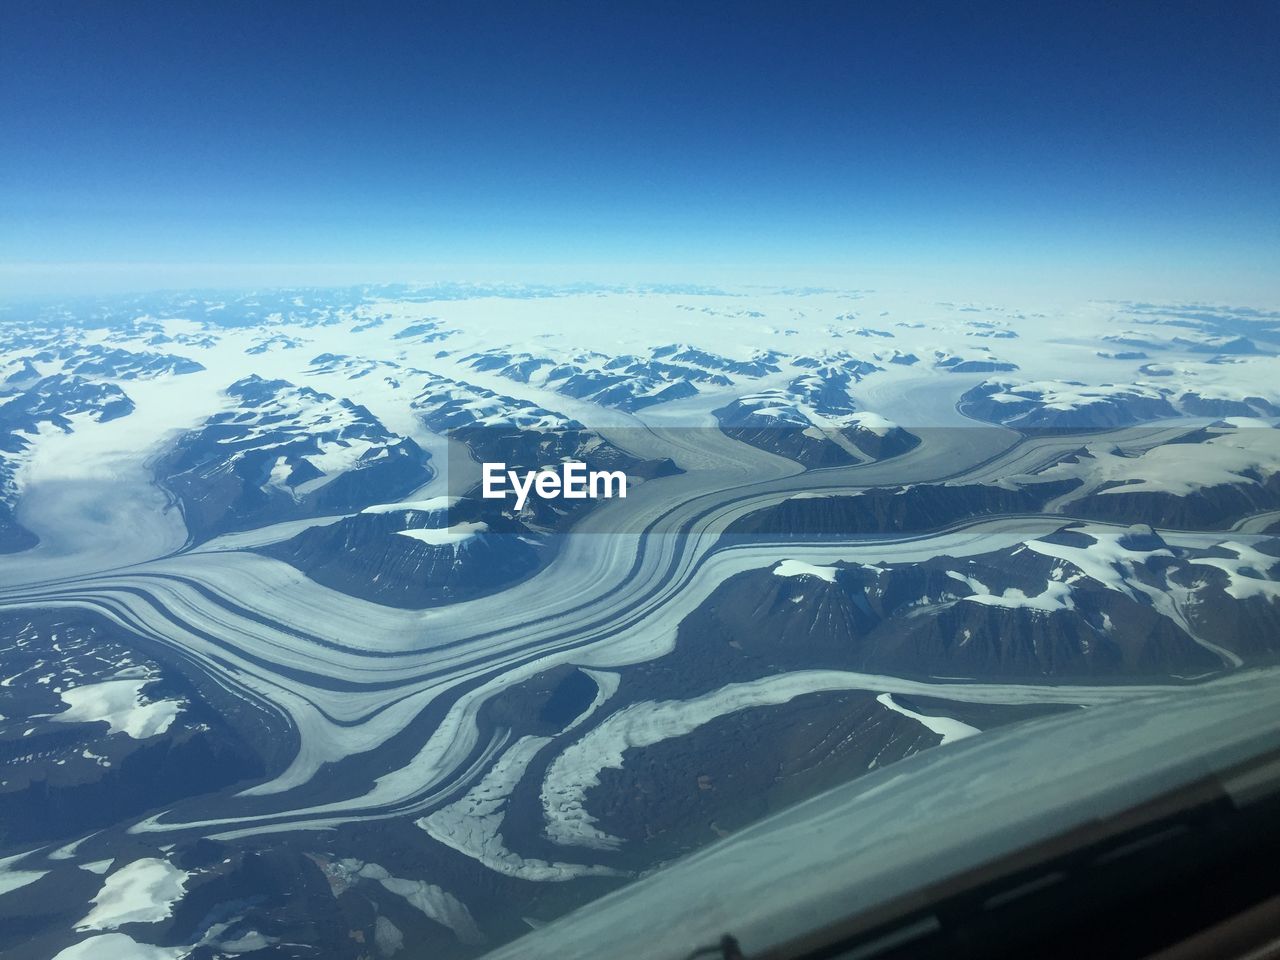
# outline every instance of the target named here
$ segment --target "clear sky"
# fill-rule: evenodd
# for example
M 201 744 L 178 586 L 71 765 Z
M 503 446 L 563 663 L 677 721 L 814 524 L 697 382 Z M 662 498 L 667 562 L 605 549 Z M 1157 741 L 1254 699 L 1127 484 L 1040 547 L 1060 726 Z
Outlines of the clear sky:
M 655 281 L 741 276 L 780 283 L 878 275 L 1048 278 L 1086 293 L 1159 295 L 1159 286 L 1253 299 L 1280 295 L 1280 3 L 1087 2 L 1041 3 L 780 2 L 388 3 L 8 0 L 0 6 L 0 291 L 173 286 L 219 279 L 285 283 L 475 275 Z

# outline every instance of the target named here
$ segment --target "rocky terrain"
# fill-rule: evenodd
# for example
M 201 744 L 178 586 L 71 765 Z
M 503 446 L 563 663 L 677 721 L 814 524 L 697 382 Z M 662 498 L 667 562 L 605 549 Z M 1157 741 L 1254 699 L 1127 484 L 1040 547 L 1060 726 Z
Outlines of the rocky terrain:
M 0 952 L 19 960 L 206 957 L 473 958 L 658 869 L 854 784 L 871 786 L 985 742 L 1028 742 L 1079 717 L 1110 717 L 1149 697 L 1195 696 L 1235 677 L 1266 677 L 1280 656 L 1279 315 L 1225 306 L 1091 302 L 1066 308 L 941 301 L 875 291 L 564 288 L 443 284 L 113 298 L 8 313 L 0 334 L 0 792 Z M 629 476 L 626 499 L 498 501 L 480 497 L 480 464 L 499 461 L 521 471 L 577 462 Z
M 235 407 L 209 416 L 202 426 L 183 435 L 155 467 L 161 483 L 180 501 L 190 534 L 195 541 L 269 522 L 344 512 L 406 495 L 430 479 L 429 455 L 410 438 L 391 433 L 365 406 L 283 380 L 266 380 L 253 374 L 231 384 L 225 392 Z

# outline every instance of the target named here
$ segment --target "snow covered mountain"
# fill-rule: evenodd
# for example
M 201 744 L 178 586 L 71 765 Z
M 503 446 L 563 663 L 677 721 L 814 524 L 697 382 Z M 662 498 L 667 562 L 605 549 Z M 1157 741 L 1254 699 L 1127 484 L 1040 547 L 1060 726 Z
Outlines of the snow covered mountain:
M 1042 478 L 1080 478 L 1081 484 L 1059 507 L 1076 515 L 1115 522 L 1143 523 L 1171 529 L 1230 529 L 1248 517 L 1280 509 L 1280 433 L 1270 423 L 1251 418 L 1219 421 L 1167 443 L 1141 450 L 1126 450 L 1105 442 L 1086 444 L 1078 454 L 1041 473 Z
M 1220 386 L 1211 389 L 1195 388 L 1194 371 L 1183 369 L 1183 386 L 1144 379 L 1154 376 L 1178 377 L 1174 370 L 1162 371 L 1143 365 L 1144 380 L 1137 383 L 1087 385 L 1078 381 L 1043 381 L 1037 382 L 987 381 L 966 393 L 962 400 L 966 413 L 977 418 L 1022 429 L 1092 429 L 1121 426 L 1179 416 L 1179 412 L 1202 417 L 1280 417 L 1280 407 L 1245 388 Z
M 0 813 L 0 952 L 27 960 L 110 946 L 142 956 L 288 956 L 298 943 L 325 957 L 475 956 L 639 878 L 807 800 L 1006 734 L 1034 739 L 1056 722 L 1269 670 L 1280 655 L 1280 313 L 1214 305 L 1095 302 L 1067 305 L 950 302 L 872 290 L 640 289 L 447 284 L 127 297 L 7 311 L 0 333 Z M 513 503 L 480 497 L 482 462 L 530 470 L 575 461 L 628 474 L 626 499 Z
M 963 558 L 940 555 L 918 563 L 816 565 L 790 560 L 728 579 L 683 629 L 727 645 L 745 657 L 768 660 L 772 669 L 830 668 L 924 678 L 935 676 L 983 678 L 1074 677 L 1107 674 L 1195 677 L 1218 669 L 1222 650 L 1244 660 L 1261 660 L 1280 651 L 1280 542 L 1272 539 L 1248 545 L 1225 539 L 1206 547 L 1174 547 L 1145 525 L 1124 530 L 1068 524 L 1053 533 L 1006 548 Z M 1224 618 L 1221 611 L 1234 603 L 1235 614 Z
M 867 375 L 882 369 L 866 361 L 841 354 L 818 359 L 800 358 L 795 365 L 812 370 L 793 378 L 786 386 L 739 397 L 715 413 L 722 430 L 730 437 L 785 456 L 809 468 L 857 463 L 865 459 L 882 460 L 908 451 L 919 439 L 877 413 L 857 411 L 849 389 Z
M 329 525 L 309 527 L 291 539 L 261 548 L 265 554 L 285 560 L 321 584 L 355 596 L 394 606 L 416 608 L 432 606 L 489 593 L 528 574 L 542 559 L 548 548 L 547 541 L 510 515 L 471 499 L 443 496 L 426 500 L 374 505 Z
M 670 344 L 652 348 L 646 355 L 591 353 L 581 353 L 559 360 L 527 352 L 515 353 L 493 350 L 467 355 L 461 362 L 480 372 L 490 371 L 519 383 L 533 383 L 569 397 L 632 413 L 653 405 L 696 396 L 700 387 L 730 387 L 738 379 L 754 379 L 778 371 L 777 354 L 769 351 L 754 354 L 746 360 L 736 361 L 682 344 Z
M 252 375 L 232 383 L 225 391 L 236 407 L 210 416 L 200 428 L 184 435 L 156 466 L 159 481 L 179 499 L 192 538 L 198 540 L 267 523 L 347 511 L 408 494 L 431 478 L 428 455 L 412 439 L 391 433 L 365 406 L 302 386 Z
M 634 456 L 577 420 L 541 406 L 462 381 L 435 376 L 430 377 L 410 405 L 431 431 L 449 436 L 466 447 L 478 462 L 504 463 L 507 469 L 521 471 L 538 469 L 568 461 L 582 462 L 589 470 L 621 471 L 636 483 L 679 472 L 669 458 L 646 459 Z M 524 507 L 519 519 L 545 529 L 559 528 L 593 508 L 591 500 L 551 501 L 533 499 Z

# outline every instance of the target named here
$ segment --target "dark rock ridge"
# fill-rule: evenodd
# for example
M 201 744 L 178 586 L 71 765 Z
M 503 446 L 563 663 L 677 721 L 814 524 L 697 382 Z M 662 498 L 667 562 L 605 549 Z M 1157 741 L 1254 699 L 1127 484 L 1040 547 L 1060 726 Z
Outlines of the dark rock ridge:
M 0 613 L 0 650 L 8 679 L 0 691 L 0 761 L 6 769 L 0 785 L 0 847 L 72 839 L 171 802 L 215 790 L 264 773 L 268 756 L 250 744 L 261 738 L 260 718 L 222 693 L 216 709 L 204 700 L 205 690 L 179 672 L 139 652 L 139 639 L 97 615 L 73 610 Z M 67 708 L 60 693 L 122 678 L 143 678 L 142 695 L 148 703 L 171 700 L 178 705 L 175 718 L 162 730 L 140 738 L 112 729 L 104 721 L 68 722 L 57 719 Z
M 1280 474 L 1272 474 L 1263 478 L 1242 478 L 1242 482 L 1201 487 L 1184 494 L 1145 489 L 1126 492 L 1124 484 L 1105 484 L 1087 495 L 1069 502 L 1064 510 L 1075 516 L 1117 523 L 1141 523 L 1160 528 L 1194 530 L 1228 530 L 1241 519 L 1257 512 L 1280 509 Z
M 433 376 L 412 403 L 429 429 L 465 444 L 479 462 L 504 462 L 509 470 L 524 472 L 567 461 L 580 461 L 590 470 L 624 471 L 630 480 L 644 481 L 680 472 L 669 458 L 648 460 L 635 457 L 573 419 L 528 402 L 496 393 L 480 386 Z M 531 497 L 520 517 L 521 521 L 543 529 L 561 529 L 596 504 L 591 500 L 543 500 Z
M 303 339 L 282 334 L 277 334 L 267 337 L 259 338 L 255 343 L 243 351 L 248 355 L 261 355 L 275 351 L 299 349 L 309 342 Z
M 323 353 L 311 358 L 308 374 L 329 374 L 340 373 L 350 380 L 357 380 L 379 371 L 386 372 L 409 373 L 396 363 L 384 360 L 375 360 L 343 354 Z
M 1141 351 L 1097 351 L 1096 355 L 1101 358 L 1105 359 L 1124 360 L 1145 360 L 1149 359 L 1148 354 Z
M 1121 427 L 1185 414 L 1200 417 L 1280 417 L 1280 407 L 1261 397 L 1242 394 L 1237 397 L 1204 396 L 1197 390 L 1175 390 L 1168 387 L 1145 384 L 1123 385 L 1109 384 L 1087 385 L 1079 381 L 1056 381 L 1045 383 L 1022 383 L 1011 381 L 989 380 L 967 391 L 961 398 L 960 408 L 968 417 L 1021 429 L 1099 429 Z M 1173 370 L 1145 365 L 1140 372 L 1153 377 L 1172 376 Z
M 934 366 L 939 369 L 943 369 L 953 373 L 978 373 L 1015 371 L 1019 369 L 1016 364 L 991 357 L 964 358 L 959 356 L 944 354 L 935 356 Z
M 1243 336 L 1209 337 L 1199 338 L 1173 337 L 1172 342 L 1193 352 L 1229 355 L 1252 355 L 1261 354 L 1266 352 L 1259 349 L 1249 338 Z
M 360 598 L 398 607 L 423 608 L 484 595 L 528 575 L 537 567 L 547 550 L 546 544 L 520 522 L 475 500 L 439 498 L 402 509 L 389 505 L 370 512 L 362 512 L 327 525 L 310 527 L 291 539 L 260 548 L 259 552 L 285 561 L 323 585 Z
M 776 570 L 751 570 L 726 580 L 680 627 L 679 642 L 696 643 L 702 653 L 719 648 L 725 658 L 756 660 L 761 671 L 823 667 L 917 677 L 1017 678 L 1107 676 L 1192 678 L 1224 668 L 1223 660 L 1189 636 L 1143 589 L 1166 590 L 1172 581 L 1191 591 L 1192 626 L 1219 645 L 1257 662 L 1280 654 L 1280 614 L 1270 598 L 1260 595 L 1242 603 L 1226 593 L 1229 577 L 1217 568 L 1197 563 L 1203 553 L 1171 550 L 1155 537 L 1154 542 L 1132 541 L 1111 585 L 1090 579 L 1074 564 L 1022 546 L 969 558 L 938 557 L 921 564 L 839 565 L 783 576 Z M 1060 538 L 1087 551 L 1097 540 L 1068 530 Z M 980 599 L 984 592 L 1000 598 L 996 603 Z M 1258 575 L 1275 579 L 1277 566 Z
M 84 416 L 96 422 L 103 423 L 128 415 L 134 410 L 134 403 L 116 384 L 91 382 L 83 377 L 58 374 L 45 378 L 16 395 L 0 398 L 0 431 L 10 434 L 16 431 L 36 433 L 44 423 L 66 432 L 72 431 L 72 417 Z
M 1141 422 L 1177 416 L 1178 412 L 1164 393 L 1147 387 L 1105 385 L 1093 389 L 1077 381 L 1062 381 L 1053 385 L 1059 391 L 1048 396 L 1041 384 L 1022 384 L 1006 381 L 987 381 L 967 391 L 961 398 L 960 408 L 968 417 L 1017 428 L 1040 429 L 1096 429 L 1126 426 Z M 1070 400 L 1061 400 L 1062 394 L 1070 395 Z
M 810 367 L 810 371 L 795 378 L 785 387 L 742 396 L 714 411 L 721 430 L 730 437 L 814 468 L 886 459 L 908 451 L 919 443 L 919 438 L 900 427 L 871 414 L 859 414 L 850 393 L 850 388 L 868 374 L 882 369 L 871 363 L 846 355 L 797 359 L 796 365 Z
M 1080 494 L 1064 500 L 1057 509 L 1072 516 L 1125 524 L 1143 524 L 1162 528 L 1204 530 L 1227 530 L 1252 514 L 1280 509 L 1280 479 L 1274 459 L 1280 436 L 1269 426 L 1239 427 L 1222 421 L 1188 429 L 1155 448 L 1136 454 L 1103 442 L 1087 444 L 1041 473 L 1041 480 L 1074 475 L 1087 483 Z M 1210 466 L 1208 472 L 1198 473 L 1197 466 Z
M 672 344 L 655 348 L 651 351 L 652 357 L 680 363 L 689 363 L 709 369 L 750 378 L 756 378 L 780 371 L 779 362 L 781 356 L 777 351 L 769 350 L 759 352 L 750 359 L 743 361 L 736 361 L 699 349 L 683 344 Z
M 873 488 L 854 494 L 826 495 L 798 495 L 735 520 L 725 529 L 725 535 L 765 535 L 775 538 L 822 539 L 849 535 L 915 532 L 938 529 L 975 517 L 1039 512 L 1048 501 L 1076 489 L 1080 480 L 1061 480 L 1011 487 L 983 484 L 918 484 L 900 487 Z
M 1206 398 L 1195 392 L 1187 391 L 1177 399 L 1177 405 L 1186 413 L 1193 416 L 1222 417 L 1271 417 L 1280 416 L 1280 407 L 1261 397 L 1247 396 L 1237 399 L 1210 397 Z
M 683 344 L 669 344 L 653 348 L 646 356 L 630 355 L 610 356 L 595 352 L 586 352 L 558 360 L 524 351 L 493 349 L 464 356 L 461 361 L 478 371 L 493 372 L 519 383 L 533 382 L 563 395 L 631 412 L 666 402 L 696 395 L 700 385 L 714 388 L 732 386 L 735 377 L 752 379 L 778 372 L 780 356 L 776 351 L 760 351 L 746 360 L 735 360 Z
M 1193 591 L 1197 602 L 1187 605 L 1186 615 L 1191 628 L 1199 634 L 1235 652 L 1248 663 L 1273 664 L 1280 658 L 1280 590 L 1268 591 L 1266 585 L 1280 579 L 1280 540 L 1270 539 L 1254 546 L 1263 559 L 1246 568 L 1235 578 L 1211 563 L 1196 563 L 1176 572 L 1171 579 L 1180 586 Z M 1218 549 L 1197 554 L 1201 561 L 1229 558 L 1233 551 Z
M 728 436 L 757 448 L 788 458 L 810 468 L 845 465 L 871 460 L 883 460 L 905 453 L 919 444 L 919 438 L 895 424 L 882 431 L 871 429 L 856 422 L 838 429 L 817 427 L 798 417 L 770 414 L 751 404 L 737 400 L 715 411 L 722 432 Z
M 428 318 L 420 322 L 408 325 L 396 333 L 392 339 L 405 340 L 411 339 L 419 343 L 428 343 L 437 342 L 446 339 L 456 331 L 443 329 L 442 321 L 436 318 Z
M 199 542 L 224 533 L 289 520 L 351 512 L 372 504 L 398 500 L 431 478 L 428 455 L 413 440 L 390 432 L 368 409 L 360 405 L 284 381 L 250 376 L 231 385 L 226 392 L 239 403 L 236 409 L 210 416 L 203 426 L 184 435 L 155 465 L 156 479 L 179 499 L 192 541 Z
M 71 345 L 43 350 L 31 357 L 35 362 L 61 362 L 63 370 L 71 374 L 129 380 L 188 374 L 201 371 L 206 368 L 195 360 L 179 355 L 147 351 L 133 351 L 121 348 L 112 348 L 99 344 Z

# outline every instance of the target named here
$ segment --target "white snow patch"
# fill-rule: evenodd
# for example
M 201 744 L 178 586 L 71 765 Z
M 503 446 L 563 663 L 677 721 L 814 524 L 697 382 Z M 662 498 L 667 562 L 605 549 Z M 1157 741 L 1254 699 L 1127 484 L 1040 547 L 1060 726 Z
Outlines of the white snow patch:
M 1243 428 L 1219 435 L 1200 443 L 1166 443 L 1143 452 L 1140 456 L 1126 456 L 1112 445 L 1096 443 L 1086 445 L 1088 455 L 1075 463 L 1061 463 L 1041 473 L 1043 479 L 1082 478 L 1085 484 L 1072 494 L 1072 500 L 1096 490 L 1101 495 L 1115 496 L 1141 492 L 1156 492 L 1185 497 L 1201 489 L 1224 485 L 1256 485 L 1258 476 L 1264 480 L 1280 470 L 1280 429 Z M 1116 484 L 1098 491 L 1102 484 Z
M 149 681 L 146 677 L 109 680 L 62 691 L 59 696 L 70 708 L 51 717 L 55 722 L 89 722 L 106 721 L 109 726 L 109 734 L 123 733 L 134 739 L 141 740 L 164 733 L 179 713 L 181 703 L 173 700 L 145 701 L 141 690 Z
M 425 528 L 397 531 L 398 535 L 411 538 L 432 546 L 456 546 L 488 530 L 488 524 L 482 521 L 469 521 L 442 528 Z
M 878 414 L 866 411 L 853 414 L 848 417 L 849 424 L 868 431 L 878 436 L 886 436 L 899 426 L 894 422 Z
M 774 569 L 774 574 L 783 577 L 808 576 L 816 577 L 825 581 L 834 583 L 838 568 L 831 566 L 819 566 L 796 560 L 782 560 Z
M 1029 597 L 1023 590 L 1016 588 L 1008 588 L 1000 594 L 991 593 L 980 583 L 972 578 L 964 578 L 970 585 L 983 590 L 962 599 L 968 601 L 997 607 L 1029 609 L 1047 613 L 1058 610 L 1073 609 L 1074 603 L 1071 593 L 1072 588 L 1068 583 L 1057 581 L 1048 581 L 1043 592 Z
M 363 509 L 361 513 L 376 514 L 411 511 L 430 512 L 444 510 L 452 507 L 465 498 L 458 496 L 438 496 L 423 500 L 372 505 Z
M 59 952 L 52 960 L 175 960 L 187 956 L 188 951 L 180 947 L 165 948 L 138 943 L 129 936 L 121 933 L 109 933 L 90 937 Z
M 44 876 L 49 871 L 37 870 L 21 870 L 11 869 L 11 865 L 25 858 L 29 854 L 23 853 L 0 860 L 0 895 L 20 888 L 34 882 Z
M 889 709 L 917 721 L 931 731 L 941 736 L 941 744 L 945 744 L 981 733 L 979 729 L 952 718 L 925 715 L 914 712 L 896 703 L 890 693 L 882 693 L 877 698 L 877 702 Z
M 1255 597 L 1262 597 L 1273 600 L 1280 596 L 1280 582 L 1263 579 L 1266 571 L 1279 562 L 1280 558 L 1265 554 L 1244 543 L 1228 541 L 1217 545 L 1236 554 L 1236 559 L 1220 558 L 1201 558 L 1190 560 L 1192 564 L 1214 567 L 1225 572 L 1230 580 L 1224 591 L 1236 600 L 1243 600 Z
M 156 922 L 170 916 L 172 907 L 183 895 L 188 874 L 162 859 L 144 858 L 130 863 L 108 876 L 101 890 L 91 902 L 94 906 L 87 916 L 76 925 L 76 930 L 112 930 L 124 924 L 140 922 Z

